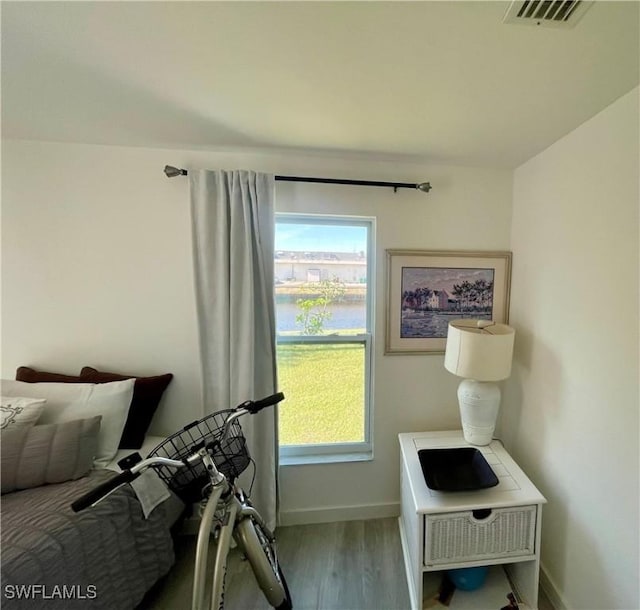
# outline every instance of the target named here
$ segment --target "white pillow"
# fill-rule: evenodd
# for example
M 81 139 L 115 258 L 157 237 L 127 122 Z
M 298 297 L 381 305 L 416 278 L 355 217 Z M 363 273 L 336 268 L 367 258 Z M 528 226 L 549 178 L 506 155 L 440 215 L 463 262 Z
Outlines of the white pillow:
M 43 410 L 46 402 L 45 399 L 20 396 L 2 396 L 0 410 L 0 430 L 4 432 L 6 430 L 15 430 L 21 428 L 27 428 L 35 425 Z
M 134 389 L 135 379 L 100 384 L 84 383 L 53 383 L 49 382 L 31 383 L 9 380 L 2 380 L 2 395 L 41 398 L 46 399 L 46 404 L 36 424 L 48 424 L 88 418 L 98 415 L 102 415 L 102 422 L 98 439 L 98 447 L 94 467 L 103 468 L 111 461 L 117 451 L 128 413 Z

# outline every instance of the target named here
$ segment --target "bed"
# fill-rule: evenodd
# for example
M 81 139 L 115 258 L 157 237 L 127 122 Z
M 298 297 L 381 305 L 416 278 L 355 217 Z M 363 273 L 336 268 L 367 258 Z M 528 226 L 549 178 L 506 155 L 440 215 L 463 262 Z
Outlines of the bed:
M 175 561 L 171 528 L 182 512 L 183 504 L 173 495 L 159 506 L 145 519 L 139 501 L 130 485 L 123 486 L 95 506 L 79 513 L 73 513 L 70 508 L 71 502 L 93 487 L 113 476 L 113 471 L 101 468 L 77 480 L 18 491 L 4 495 L 2 499 L 1 524 L 3 610 L 44 607 L 48 609 L 87 608 L 114 610 L 135 608 L 154 584 L 169 571 Z M 31 599 L 19 599 L 19 595 L 26 595 Z
M 132 610 L 140 603 L 148 590 L 170 570 L 175 560 L 172 533 L 185 509 L 184 504 L 167 489 L 166 498 L 146 514 L 132 485 L 123 485 L 96 505 L 78 513 L 71 511 L 71 503 L 92 488 L 114 476 L 118 459 L 137 451 L 144 457 L 163 437 L 146 437 L 125 441 L 126 426 L 135 418 L 136 426 L 129 426 L 129 432 L 140 435 L 139 413 L 132 410 L 135 402 L 134 385 L 141 378 L 111 382 L 45 383 L 2 381 L 2 501 L 1 505 L 2 591 L 1 603 L 3 610 L 91 608 L 97 610 Z M 139 448 L 121 447 L 133 443 Z M 152 417 L 148 416 L 143 435 Z

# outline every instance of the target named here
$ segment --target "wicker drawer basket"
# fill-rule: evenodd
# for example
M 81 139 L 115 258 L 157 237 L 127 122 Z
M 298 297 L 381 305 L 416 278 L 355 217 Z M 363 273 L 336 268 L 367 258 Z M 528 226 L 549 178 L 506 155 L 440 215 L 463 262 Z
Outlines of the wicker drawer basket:
M 535 550 L 536 505 L 505 508 L 500 508 L 487 511 L 470 511 L 425 515 L 425 537 L 424 560 L 425 566 L 445 565 L 469 561 L 505 559 L 519 557 L 534 556 Z

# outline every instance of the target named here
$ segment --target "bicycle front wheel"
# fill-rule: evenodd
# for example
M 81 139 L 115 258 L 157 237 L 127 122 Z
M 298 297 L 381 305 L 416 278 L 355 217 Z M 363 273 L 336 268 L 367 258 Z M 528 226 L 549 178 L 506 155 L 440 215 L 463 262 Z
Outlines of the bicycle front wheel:
M 245 518 L 236 526 L 236 539 L 250 563 L 258 584 L 272 607 L 278 610 L 292 610 L 292 603 L 287 584 L 278 561 L 275 547 L 259 523 L 255 522 L 250 518 Z

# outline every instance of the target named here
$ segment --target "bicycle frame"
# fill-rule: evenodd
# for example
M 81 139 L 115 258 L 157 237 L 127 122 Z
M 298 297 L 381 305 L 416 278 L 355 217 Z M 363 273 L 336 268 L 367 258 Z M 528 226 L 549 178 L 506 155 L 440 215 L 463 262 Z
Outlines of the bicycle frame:
M 228 555 L 233 537 L 244 552 L 245 542 L 242 533 L 236 529 L 238 525 L 243 519 L 252 519 L 260 525 L 271 542 L 274 536 L 267 527 L 259 513 L 244 499 L 244 495 L 241 490 L 231 489 L 230 484 L 225 481 L 214 486 L 207 502 L 201 518 L 196 549 L 192 601 L 192 610 L 204 610 L 204 599 L 206 584 L 206 573 L 211 527 L 215 518 L 217 509 L 222 505 L 224 509 L 224 515 L 221 523 L 217 543 L 215 562 L 215 568 L 213 574 L 211 599 L 210 610 L 218 610 L 223 600 Z M 226 489 L 232 492 L 229 498 L 221 501 L 221 496 Z

